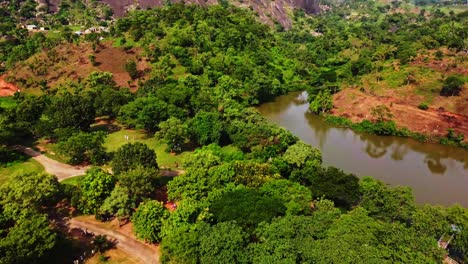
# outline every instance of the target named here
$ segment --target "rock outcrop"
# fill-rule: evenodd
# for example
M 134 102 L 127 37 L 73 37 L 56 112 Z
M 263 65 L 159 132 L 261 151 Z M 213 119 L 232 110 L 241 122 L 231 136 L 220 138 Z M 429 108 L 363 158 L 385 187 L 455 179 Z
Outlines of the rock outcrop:
M 230 0 L 231 3 L 237 6 L 251 9 L 258 14 L 261 21 L 270 25 L 277 23 L 281 24 L 286 29 L 291 27 L 292 23 L 290 17 L 294 9 L 303 9 L 310 14 L 316 14 L 320 12 L 318 0 Z M 101 0 L 101 1 L 110 5 L 116 17 L 123 16 L 127 11 L 138 7 L 144 9 L 163 5 L 166 0 Z M 196 4 L 204 6 L 218 4 L 218 0 L 183 0 L 187 4 Z M 45 3 L 49 3 L 49 11 L 56 12 L 59 0 L 36 0 Z M 173 2 L 177 2 L 180 0 L 170 0 Z

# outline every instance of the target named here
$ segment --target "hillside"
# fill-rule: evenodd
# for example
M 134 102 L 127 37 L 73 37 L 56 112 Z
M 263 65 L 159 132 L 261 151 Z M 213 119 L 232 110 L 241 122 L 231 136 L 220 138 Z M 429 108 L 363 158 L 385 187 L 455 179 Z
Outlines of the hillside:
M 303 9 L 310 14 L 316 14 L 320 12 L 319 5 L 319 1 L 315 0 L 277 0 L 273 1 L 269 0 L 241 0 L 227 1 L 225 2 L 241 7 L 250 9 L 257 13 L 261 21 L 272 25 L 277 22 L 285 28 L 290 28 L 292 24 L 291 17 L 293 9 Z M 144 9 L 166 5 L 168 1 L 162 0 L 142 0 L 138 1 L 128 0 L 102 0 L 102 3 L 108 4 L 112 9 L 115 17 L 121 17 L 131 10 L 134 10 L 139 8 Z M 49 11 L 53 13 L 58 12 L 61 1 L 57 0 L 50 1 L 48 0 L 37 0 L 42 6 L 47 6 Z M 194 4 L 204 6 L 222 3 L 222 1 L 216 0 L 189 0 L 183 2 L 186 4 Z M 177 0 L 170 0 L 174 3 L 181 2 Z

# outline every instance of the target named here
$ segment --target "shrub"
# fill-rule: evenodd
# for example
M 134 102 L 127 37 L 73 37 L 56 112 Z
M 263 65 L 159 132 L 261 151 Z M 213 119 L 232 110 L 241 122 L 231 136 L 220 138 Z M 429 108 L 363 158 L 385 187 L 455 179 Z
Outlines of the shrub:
M 93 54 L 92 54 L 88 56 L 89 59 L 91 64 L 94 66 L 95 66 L 97 65 L 96 60 L 96 56 Z
M 418 108 L 422 110 L 426 110 L 430 107 L 425 103 L 422 103 L 418 105 Z
M 125 64 L 125 69 L 129 75 L 132 79 L 136 79 L 138 77 L 139 73 L 137 69 L 137 65 L 135 61 L 131 61 Z
M 458 96 L 460 93 L 462 89 L 464 84 L 464 80 L 460 77 L 455 75 L 447 77 L 444 81 L 444 84 L 440 93 L 441 96 Z

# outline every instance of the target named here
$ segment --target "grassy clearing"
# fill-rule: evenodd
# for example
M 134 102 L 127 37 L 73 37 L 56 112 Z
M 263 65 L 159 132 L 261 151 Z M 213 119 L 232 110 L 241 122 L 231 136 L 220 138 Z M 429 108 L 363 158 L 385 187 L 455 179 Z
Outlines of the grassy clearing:
M 449 14 L 450 11 L 452 11 L 456 14 L 462 13 L 463 12 L 468 11 L 468 6 L 462 5 L 458 6 L 450 6 L 438 7 L 441 11 L 447 14 Z
M 66 184 L 76 186 L 78 186 L 84 178 L 86 176 L 84 175 L 80 176 L 78 176 L 66 179 L 62 181 L 61 180 L 61 184 Z
M 127 36 L 126 37 L 122 37 L 110 38 L 108 39 L 112 40 L 112 46 L 118 48 L 122 48 L 126 46 L 131 47 L 138 47 L 140 46 L 139 43 L 135 42 L 132 37 Z M 123 43 L 122 40 L 125 39 L 125 40 Z
M 13 98 L 14 97 L 0 97 L 0 107 L 5 108 L 11 108 L 15 107 L 17 103 L 16 102 Z
M 107 251 L 103 254 L 101 254 L 107 258 L 108 259 L 104 262 L 100 260 L 100 254 L 98 254 L 94 255 L 93 257 L 85 261 L 86 264 L 98 264 L 102 263 L 111 264 L 137 264 L 141 263 L 138 259 L 117 248 L 116 249 L 112 249 Z
M 133 130 L 125 129 L 117 132 L 112 133 L 108 135 L 104 144 L 108 152 L 109 151 L 114 151 L 126 143 L 139 142 L 146 144 L 149 148 L 153 149 L 156 153 L 159 166 L 164 167 L 176 167 L 176 162 L 180 164 L 184 157 L 186 157 L 191 152 L 184 152 L 180 154 L 176 155 L 166 152 L 167 145 L 162 143 L 158 141 L 151 135 L 147 135 L 144 131 L 140 130 Z M 129 141 L 125 140 L 125 135 L 129 136 Z
M 41 164 L 36 161 L 32 159 L 26 160 L 28 161 L 14 163 L 6 167 L 0 167 L 0 185 L 3 184 L 15 175 L 16 175 L 24 173 L 41 172 L 45 170 L 44 169 Z

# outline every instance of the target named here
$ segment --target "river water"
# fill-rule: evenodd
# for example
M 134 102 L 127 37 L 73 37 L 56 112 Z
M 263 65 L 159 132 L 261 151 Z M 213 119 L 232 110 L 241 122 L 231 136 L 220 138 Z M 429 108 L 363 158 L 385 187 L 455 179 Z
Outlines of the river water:
M 359 176 L 371 176 L 391 185 L 403 185 L 412 187 L 417 202 L 444 205 L 450 205 L 456 202 L 468 208 L 468 150 L 436 144 L 423 143 L 409 138 L 378 136 L 355 132 L 349 129 L 330 126 L 319 117 L 308 112 L 308 104 L 303 102 L 307 95 L 305 92 L 295 92 L 287 95 L 277 97 L 274 101 L 263 104 L 257 108 L 266 119 L 287 129 L 304 141 L 321 150 L 324 165 L 336 167 Z

